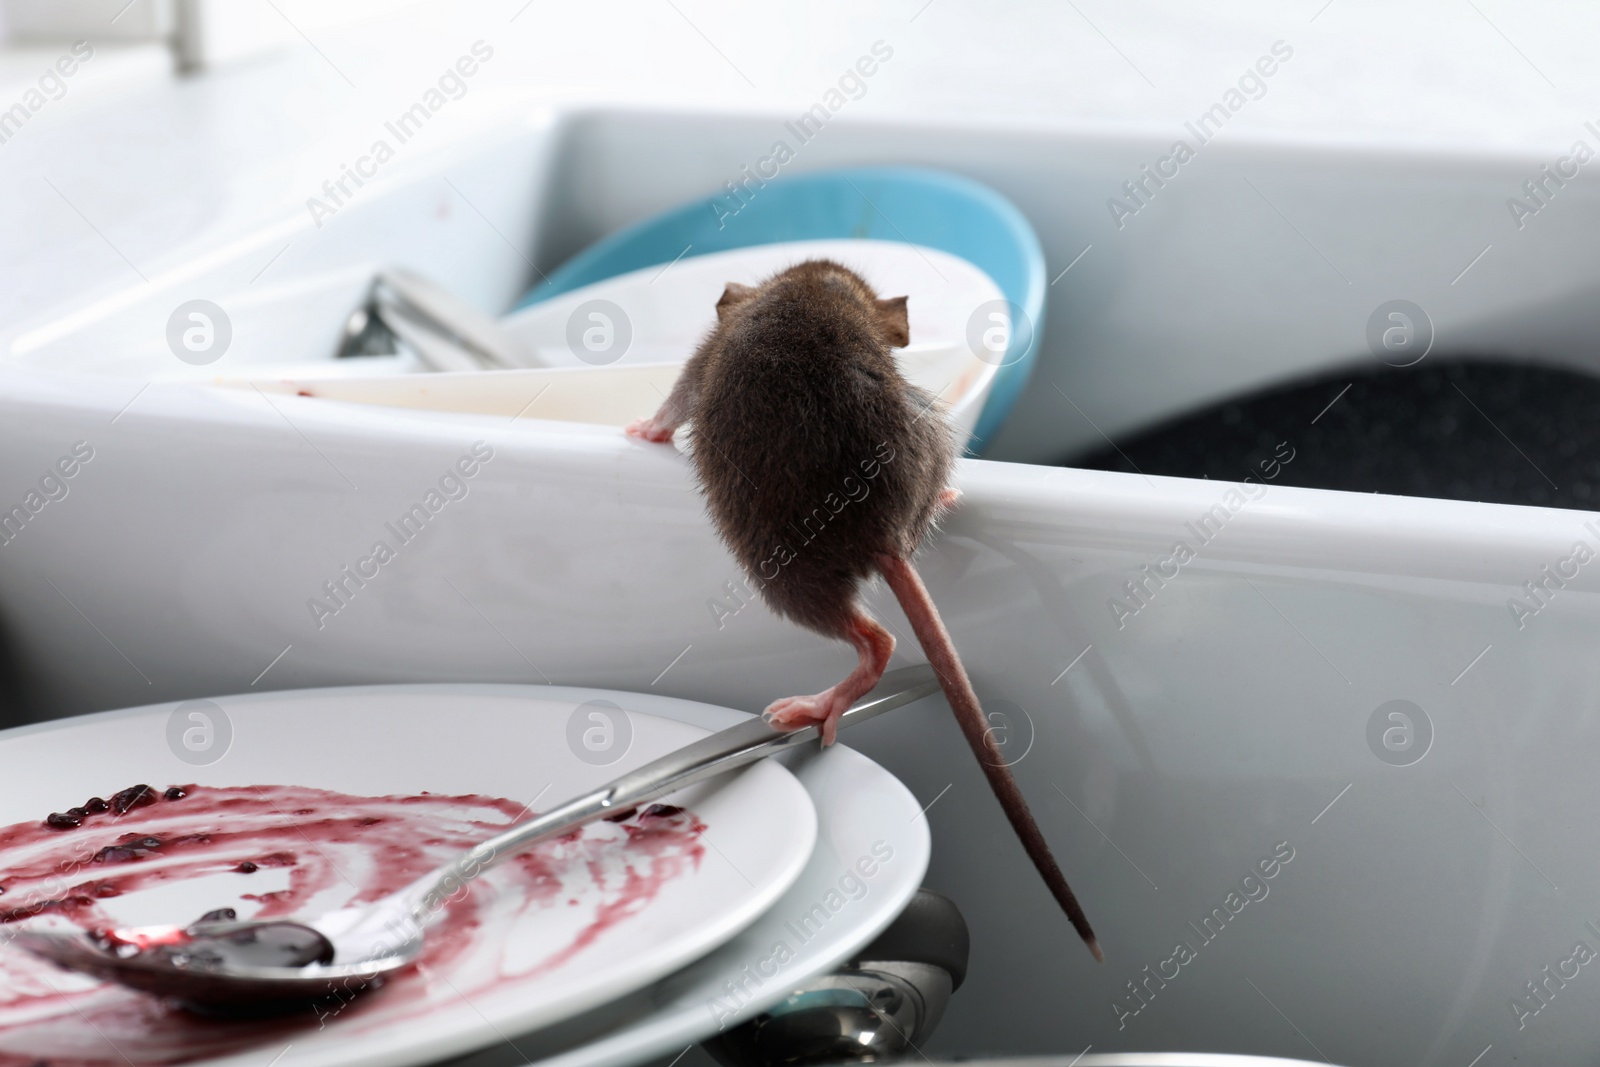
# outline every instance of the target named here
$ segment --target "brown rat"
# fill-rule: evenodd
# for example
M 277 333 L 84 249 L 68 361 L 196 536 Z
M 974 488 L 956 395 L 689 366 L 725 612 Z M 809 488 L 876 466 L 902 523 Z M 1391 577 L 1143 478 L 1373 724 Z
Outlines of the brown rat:
M 712 519 L 724 540 L 775 612 L 826 636 L 850 641 L 859 653 L 858 666 L 844 681 L 819 694 L 778 699 L 766 711 L 780 725 L 821 724 L 824 745 L 833 743 L 838 717 L 876 685 L 888 665 L 896 640 L 859 605 L 859 586 L 874 574 L 882 574 L 903 608 L 995 795 L 1042 877 L 1095 957 L 1104 959 L 1097 941 L 988 729 L 986 717 L 941 619 L 910 559 L 943 509 L 956 498 L 947 484 L 960 446 L 935 399 L 902 378 L 890 349 L 910 343 L 905 296 L 882 300 L 861 277 L 835 262 L 814 259 L 782 271 L 756 288 L 730 283 L 716 306 L 718 324 L 686 363 L 670 395 L 656 415 L 627 427 L 630 435 L 667 443 L 680 425 L 692 421 L 692 455 Z

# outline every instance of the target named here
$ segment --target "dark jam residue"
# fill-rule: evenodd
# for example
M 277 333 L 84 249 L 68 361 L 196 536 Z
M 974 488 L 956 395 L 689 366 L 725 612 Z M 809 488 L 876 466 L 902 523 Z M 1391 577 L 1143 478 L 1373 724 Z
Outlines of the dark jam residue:
M 23 952 L 0 949 L 0 1067 L 163 1067 L 293 1041 L 314 1045 L 326 1028 L 347 1036 L 383 1032 L 423 1011 L 443 1008 L 507 980 L 549 973 L 648 903 L 667 882 L 699 864 L 703 826 L 692 813 L 669 805 L 652 805 L 537 846 L 488 872 L 430 925 L 424 957 L 377 992 L 332 1000 L 307 1012 L 269 1021 L 220 1021 L 200 1018 L 144 995 L 61 972 Z M 114 947 L 119 925 L 112 914 L 117 898 L 156 886 L 205 878 L 207 898 L 177 922 L 209 909 L 258 920 L 284 918 L 378 899 L 525 816 L 525 804 L 491 797 L 422 795 L 365 797 L 295 786 L 214 787 L 138 784 L 30 822 L 0 828 L 0 925 L 28 920 L 75 924 Z M 506 963 L 504 930 L 544 914 L 564 932 L 536 962 Z M 449 984 L 426 980 L 435 973 L 450 976 Z

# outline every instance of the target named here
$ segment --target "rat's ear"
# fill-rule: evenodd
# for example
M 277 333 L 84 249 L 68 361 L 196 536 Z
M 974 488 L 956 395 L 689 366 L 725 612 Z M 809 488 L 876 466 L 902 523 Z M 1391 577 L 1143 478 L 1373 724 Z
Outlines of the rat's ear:
M 886 343 L 892 347 L 904 347 L 910 343 L 906 295 L 892 298 L 877 300 L 876 305 L 879 322 Z
M 726 286 L 724 292 L 716 306 L 719 321 L 725 318 L 728 313 L 755 295 L 757 289 L 738 283 L 729 282 Z

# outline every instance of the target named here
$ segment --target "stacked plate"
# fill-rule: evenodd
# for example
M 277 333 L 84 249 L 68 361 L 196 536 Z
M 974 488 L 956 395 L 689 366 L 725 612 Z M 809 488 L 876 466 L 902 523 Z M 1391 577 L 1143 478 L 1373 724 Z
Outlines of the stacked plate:
M 509 1044 L 520 1057 L 573 1067 L 629 1063 L 681 1049 L 774 1005 L 798 984 L 841 963 L 897 916 L 920 883 L 930 854 L 926 825 L 910 792 L 874 763 L 839 745 L 693 787 L 625 820 L 595 824 L 488 872 L 432 926 L 422 963 L 382 988 L 267 1020 L 204 1020 L 143 995 L 56 970 L 18 951 L 0 947 L 0 1067 L 198 1064 L 304 1067 L 404 1067 Z M 0 920 L 71 921 L 87 926 L 188 922 L 224 906 L 246 917 L 318 913 L 379 895 L 498 829 L 739 720 L 741 713 L 673 698 L 559 686 L 423 685 L 288 691 L 134 709 L 0 733 Z

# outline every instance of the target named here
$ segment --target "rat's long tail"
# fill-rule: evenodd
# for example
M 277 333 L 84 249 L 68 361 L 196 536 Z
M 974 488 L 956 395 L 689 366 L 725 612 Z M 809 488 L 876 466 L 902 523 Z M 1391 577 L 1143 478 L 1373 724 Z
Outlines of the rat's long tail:
M 875 561 L 909 619 L 914 632 L 930 662 L 967 741 L 979 761 L 995 795 L 1042 878 L 1097 961 L 1104 962 L 1104 956 L 1092 928 L 1054 858 L 992 736 L 979 701 L 938 612 L 918 574 L 909 561 L 882 554 Z

